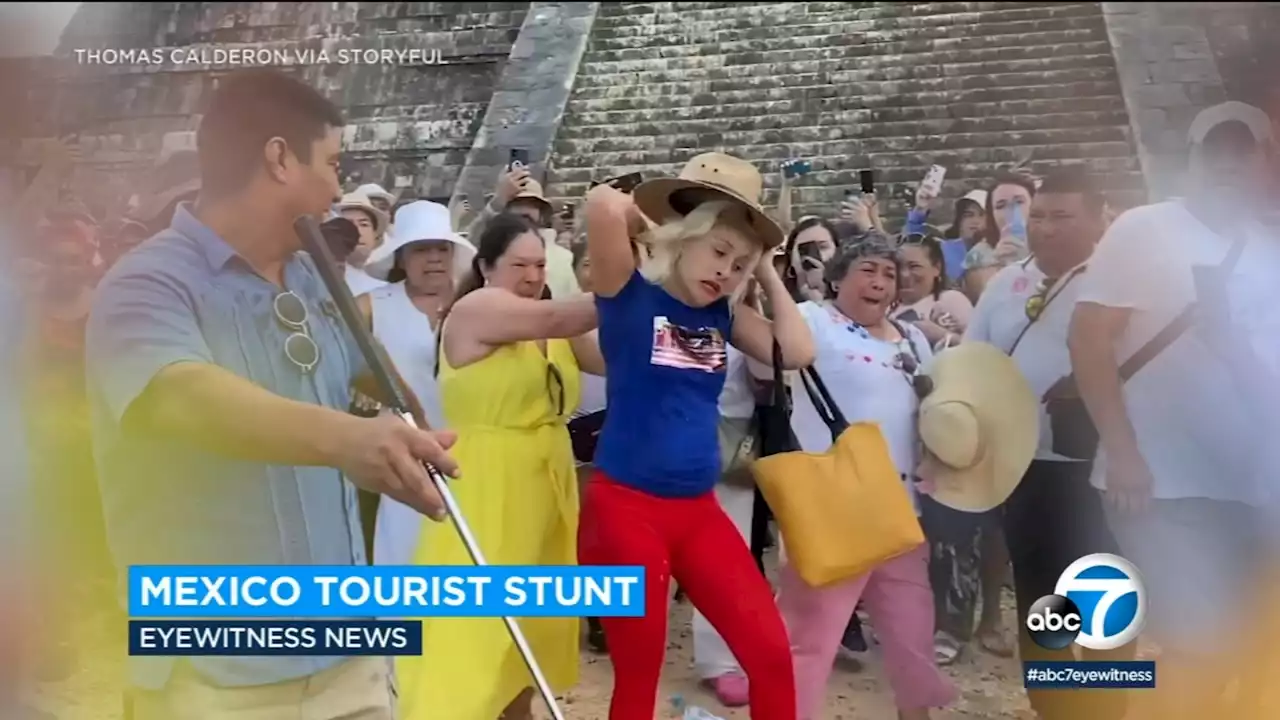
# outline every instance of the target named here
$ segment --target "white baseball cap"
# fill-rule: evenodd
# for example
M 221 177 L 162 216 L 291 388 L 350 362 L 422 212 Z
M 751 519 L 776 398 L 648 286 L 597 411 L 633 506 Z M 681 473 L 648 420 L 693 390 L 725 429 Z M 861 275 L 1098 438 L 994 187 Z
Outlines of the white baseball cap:
M 1273 141 L 1271 120 L 1265 112 L 1258 108 L 1239 101 L 1229 101 L 1205 109 L 1196 115 L 1188 131 L 1188 142 L 1193 145 L 1202 144 L 1209 133 L 1219 125 L 1229 122 L 1239 122 L 1248 127 L 1257 144 L 1267 144 Z

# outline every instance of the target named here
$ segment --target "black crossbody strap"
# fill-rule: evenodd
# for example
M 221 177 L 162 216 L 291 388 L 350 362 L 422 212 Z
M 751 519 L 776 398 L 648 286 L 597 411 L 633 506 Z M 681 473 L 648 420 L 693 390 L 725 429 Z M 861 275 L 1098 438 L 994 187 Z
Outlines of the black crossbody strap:
M 1193 301 L 1171 322 L 1122 364 L 1119 370 L 1122 382 L 1131 378 L 1181 336 L 1192 324 L 1197 311 L 1197 303 Z M 1219 277 L 1224 278 L 1232 273 L 1243 252 L 1245 240 L 1237 240 L 1232 246 L 1218 268 Z
M 790 415 L 790 403 L 784 378 L 781 347 L 775 338 L 772 349 L 773 386 L 771 390 L 772 394 L 772 406 L 786 410 Z
M 1087 265 L 1081 265 L 1068 273 L 1065 278 L 1052 293 L 1048 295 L 1038 315 L 1034 318 L 1029 319 L 1010 347 L 1007 354 L 1011 357 L 1026 334 L 1039 319 L 1044 316 L 1053 300 L 1057 298 L 1075 278 L 1086 270 Z
M 806 391 L 819 416 L 828 427 L 834 442 L 848 426 L 847 420 L 830 394 L 825 384 L 818 373 L 812 366 L 801 371 L 800 376 Z
M 1126 382 L 1177 340 L 1193 323 L 1197 310 L 1197 303 L 1193 300 L 1179 315 L 1141 347 L 1119 367 L 1119 375 L 1122 383 Z M 1043 396 L 1044 400 L 1078 396 L 1074 374 L 1070 374 L 1058 381 Z M 1217 267 L 1221 277 L 1229 276 L 1234 270 L 1243 252 L 1246 241 L 1242 239 L 1235 242 L 1224 259 Z

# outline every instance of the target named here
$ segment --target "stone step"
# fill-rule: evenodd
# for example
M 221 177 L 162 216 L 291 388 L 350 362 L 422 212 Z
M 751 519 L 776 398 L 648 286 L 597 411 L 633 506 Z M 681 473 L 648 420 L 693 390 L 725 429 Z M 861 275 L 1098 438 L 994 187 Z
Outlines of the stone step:
M 1097 16 L 1096 3 L 1031 4 L 1021 7 L 1009 7 L 1003 3 L 989 2 L 972 4 L 979 7 L 959 7 L 915 15 L 904 14 L 896 8 L 860 7 L 838 3 L 791 3 L 745 4 L 728 12 L 719 9 L 707 10 L 676 10 L 643 15 L 617 15 L 605 9 L 597 19 L 594 28 L 617 30 L 620 36 L 740 29 L 758 27 L 781 27 L 791 23 L 816 24 L 833 19 L 865 23 L 864 30 L 884 30 L 977 24 L 987 25 L 1003 23 L 1074 17 Z
M 867 29 L 868 21 L 833 18 L 818 23 L 804 17 L 804 22 L 784 26 L 789 35 L 839 34 L 851 41 L 874 43 L 902 41 L 907 39 L 962 38 L 996 35 L 1027 36 L 1045 32 L 1076 30 L 1105 31 L 1105 23 L 1099 13 L 1088 16 L 1073 16 L 1026 20 L 1015 20 L 991 23 L 971 22 L 932 26 L 878 29 Z M 709 28 L 705 30 L 672 26 L 670 31 L 651 31 L 624 27 L 592 29 L 592 47 L 606 50 L 634 47 L 663 47 L 686 44 L 715 43 L 768 38 L 782 26 L 767 25 L 738 28 Z
M 1001 115 L 930 120 L 888 121 L 871 119 L 869 110 L 822 114 L 762 114 L 731 119 L 663 122 L 636 122 L 623 126 L 611 125 L 577 126 L 557 136 L 557 151 L 575 153 L 627 149 L 626 145 L 652 143 L 655 139 L 704 138 L 727 145 L 736 142 L 750 143 L 785 136 L 789 142 L 801 143 L 837 139 L 860 140 L 869 144 L 901 142 L 906 139 L 930 136 L 963 136 L 965 140 L 982 141 L 998 134 L 1020 139 L 1046 133 L 1077 135 L 1084 133 L 1103 133 L 1106 139 L 1121 139 L 1127 136 L 1127 114 L 1121 110 L 1035 115 Z
M 893 165 L 882 156 L 869 164 L 865 158 L 829 155 L 809 158 L 815 169 L 792 184 L 798 188 L 831 186 L 847 190 L 859 187 L 858 171 L 869 168 L 875 169 L 877 185 L 918 184 L 930 163 L 920 166 Z M 947 196 L 948 192 L 964 188 L 956 197 L 973 188 L 976 181 L 981 183 L 1010 168 L 1026 156 L 1023 148 L 1005 148 L 968 161 L 948 164 L 948 157 L 930 156 L 949 169 L 942 196 Z M 648 164 L 631 164 L 577 168 L 556 166 L 553 174 L 554 186 L 558 188 L 589 187 L 590 182 L 619 174 L 639 172 L 646 178 L 677 175 L 686 161 L 703 150 L 683 150 L 684 157 L 677 161 Z M 1072 162 L 1086 162 L 1096 172 L 1109 176 L 1124 176 L 1141 168 L 1134 157 L 1114 156 L 1100 156 L 1080 159 L 1065 158 Z M 787 156 L 751 160 L 764 175 L 766 189 L 776 189 L 779 185 L 780 166 Z M 1030 164 L 1033 169 L 1047 169 L 1057 165 L 1063 158 L 1038 155 Z
M 902 128 L 872 124 L 850 126 L 829 125 L 757 130 L 705 132 L 696 134 L 638 133 L 633 132 L 595 139 L 557 139 L 554 150 L 564 157 L 563 166 L 573 166 L 567 161 L 570 157 L 642 152 L 665 146 L 678 148 L 747 147 L 781 144 L 789 146 L 796 157 L 808 157 L 821 154 L 863 156 L 912 151 L 938 154 L 977 147 L 997 147 L 1005 145 L 1048 145 L 1052 144 L 1123 143 L 1128 142 L 1128 127 L 1119 125 L 1045 129 L 1025 131 L 1007 130 L 980 132 L 919 133 L 901 132 Z
M 905 64 L 898 62 L 870 62 L 865 58 L 846 58 L 823 60 L 773 61 L 723 65 L 709 64 L 703 67 L 621 72 L 598 72 L 594 64 L 590 74 L 579 79 L 576 87 L 585 89 L 626 83 L 638 85 L 664 83 L 726 81 L 756 78 L 765 74 L 779 76 L 818 74 L 829 74 L 833 83 L 875 82 L 909 80 L 932 80 L 960 77 L 978 77 L 1030 73 L 1038 75 L 1054 71 L 1080 71 L 1086 68 L 1099 68 L 1114 71 L 1114 57 L 1108 53 L 1056 55 L 1015 60 L 967 61 L 945 63 Z M 768 54 L 761 53 L 762 59 L 768 58 Z
M 918 178 L 932 163 L 945 164 L 949 157 L 961 162 L 1014 163 L 1030 152 L 1039 160 L 1068 160 L 1082 157 L 1131 157 L 1132 148 L 1129 142 L 1120 140 L 1066 144 L 1058 142 L 1016 144 L 1008 141 L 989 147 L 957 146 L 949 144 L 946 138 L 931 139 L 921 138 L 905 147 L 883 145 L 867 151 L 868 142 L 839 140 L 807 143 L 776 142 L 748 145 L 726 144 L 656 144 L 646 149 L 578 154 L 556 154 L 554 166 L 560 170 L 570 168 L 618 168 L 620 172 L 628 172 L 628 167 L 683 163 L 698 153 L 716 150 L 728 152 L 749 161 L 782 160 L 801 156 L 825 167 L 837 162 L 879 168 L 905 168 Z
M 661 49 L 645 58 L 643 50 L 629 50 L 623 59 L 603 59 L 605 52 L 588 57 L 593 74 L 631 73 L 661 71 L 682 71 L 745 66 L 797 63 L 856 62 L 859 68 L 943 66 L 969 63 L 1030 61 L 1068 56 L 1111 56 L 1111 44 L 1105 39 L 1065 42 L 1039 42 L 1030 46 L 1016 45 L 959 48 L 952 43 L 897 43 L 915 49 L 910 53 L 901 52 L 907 47 L 890 49 L 877 45 L 840 45 L 816 42 L 815 46 L 792 49 L 780 49 L 757 42 L 750 46 L 744 44 L 737 50 L 712 54 L 662 56 Z
M 819 124 L 907 123 L 927 121 L 960 122 L 962 127 L 1008 122 L 1024 128 L 1043 117 L 1066 127 L 1077 117 L 1090 117 L 1091 112 L 1106 114 L 1098 122 L 1127 124 L 1127 112 L 1122 98 L 1111 94 L 1091 97 L 1068 97 L 940 104 L 909 107 L 869 107 L 860 97 L 804 98 L 768 101 L 694 105 L 664 108 L 572 112 L 558 137 L 569 139 L 600 133 L 616 134 L 622 126 L 676 123 L 679 127 L 678 132 L 701 132 L 727 127 L 732 130 L 734 123 L 744 120 L 752 122 L 754 127 L 770 127 L 776 123 L 797 124 L 800 118 L 819 117 Z
M 597 42 L 589 47 L 583 65 L 589 63 L 685 57 L 711 57 L 750 52 L 806 51 L 816 53 L 835 49 L 851 56 L 901 56 L 904 63 L 914 63 L 926 59 L 913 57 L 933 52 L 989 50 L 993 49 L 1020 50 L 1030 53 L 1045 45 L 1063 45 L 1107 41 L 1106 35 L 1095 28 L 1042 31 L 1029 41 L 1025 34 L 988 35 L 976 37 L 953 36 L 925 37 L 910 35 L 901 38 L 872 43 L 866 42 L 851 43 L 848 36 L 828 30 L 822 34 L 801 35 L 789 32 L 783 36 L 751 38 L 703 44 L 694 43 L 662 46 L 649 46 L 642 43 L 611 43 L 609 48 Z
M 607 111 L 639 109 L 659 109 L 720 104 L 751 103 L 804 99 L 810 101 L 825 99 L 850 98 L 860 101 L 864 107 L 913 107 L 937 103 L 965 103 L 998 101 L 1012 98 L 1042 99 L 1120 95 L 1119 83 L 1114 77 L 1070 82 L 1038 82 L 1036 78 L 1024 79 L 1024 83 L 1010 87 L 985 87 L 909 92 L 898 83 L 885 83 L 875 88 L 841 89 L 828 82 L 813 82 L 816 78 L 805 76 L 793 77 L 793 84 L 771 83 L 773 87 L 760 87 L 715 91 L 708 89 L 676 88 L 674 84 L 648 86 L 643 93 L 629 93 L 627 88 L 595 88 L 573 96 L 571 108 L 587 111 Z M 661 94 L 662 88 L 672 94 Z
M 997 9 L 1040 8 L 1051 4 L 1043 2 L 1010 2 L 989 1 L 981 2 L 891 3 L 863 2 L 815 2 L 795 3 L 817 12 L 827 12 L 838 10 L 890 17 L 906 15 L 925 15 Z M 628 18 L 641 23 L 645 17 L 656 14 L 670 14 L 677 11 L 698 15 L 708 13 L 723 13 L 726 9 L 738 12 L 751 12 L 785 4 L 776 2 L 653 2 L 649 3 L 618 2 L 602 4 L 601 15 L 611 18 Z
M 849 71 L 779 75 L 760 74 L 717 80 L 681 80 L 632 84 L 616 81 L 605 84 L 595 84 L 590 76 L 579 78 L 580 84 L 573 93 L 574 99 L 608 98 L 613 99 L 707 93 L 718 95 L 737 92 L 755 92 L 811 86 L 827 86 L 853 95 L 870 94 L 887 94 L 903 96 L 914 96 L 938 92 L 955 93 L 969 90 L 998 89 L 1007 96 L 1017 96 L 1022 87 L 1093 82 L 1108 82 L 1118 87 L 1114 66 L 1052 69 L 1032 74 L 1015 72 L 935 78 L 895 77 L 896 73 L 876 71 Z
M 839 204 L 849 192 L 855 192 L 859 189 L 858 169 L 813 174 L 803 177 L 801 183 L 793 186 L 793 211 L 796 218 L 810 213 L 833 217 Z M 1087 167 L 1110 202 L 1120 207 L 1129 207 L 1144 201 L 1143 178 L 1136 160 L 1121 158 L 1084 158 L 1070 163 Z M 986 187 L 992 179 L 1009 168 L 1009 163 L 972 163 L 949 169 L 948 179 L 936 205 L 935 218 L 945 218 L 956 200 L 975 188 Z M 907 209 L 899 194 L 903 188 L 918 183 L 923 174 L 915 169 L 876 170 L 877 182 L 884 217 L 901 217 Z M 557 181 L 548 187 L 547 197 L 554 202 L 579 203 L 590 188 L 590 181 L 561 181 L 557 175 Z M 766 185 L 764 205 L 775 208 L 778 200 L 778 177 L 776 169 L 765 175 Z M 639 169 L 646 178 L 677 175 L 682 164 L 666 164 Z M 1055 164 L 1033 164 L 1033 171 L 1044 172 L 1061 165 Z M 591 176 L 591 180 L 608 177 L 610 171 L 601 171 Z

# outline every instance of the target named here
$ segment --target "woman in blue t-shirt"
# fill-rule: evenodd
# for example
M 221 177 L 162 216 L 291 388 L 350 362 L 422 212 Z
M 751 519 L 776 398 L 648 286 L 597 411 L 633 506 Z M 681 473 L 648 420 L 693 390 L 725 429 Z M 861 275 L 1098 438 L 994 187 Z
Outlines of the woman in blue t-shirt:
M 764 256 L 783 242 L 782 230 L 759 207 L 763 178 L 751 164 L 716 152 L 693 157 L 677 178 L 651 179 L 628 196 L 604 184 L 588 194 L 585 210 L 593 284 L 599 317 L 599 342 L 608 370 L 607 414 L 595 454 L 596 471 L 587 486 L 579 527 L 579 559 L 583 565 L 640 565 L 646 568 L 646 615 L 639 618 L 601 618 L 616 679 L 609 720 L 652 720 L 666 645 L 669 584 L 673 576 L 695 606 L 720 633 L 748 676 L 752 717 L 758 720 L 795 720 L 795 684 L 787 634 L 770 590 L 742 537 L 712 493 L 721 471 L 718 400 L 725 382 L 728 342 L 756 361 L 770 363 L 775 337 L 787 369 L 810 364 L 814 342 L 780 276 Z M 738 301 L 753 273 L 773 308 L 773 323 Z M 638 266 L 633 241 L 646 246 L 645 261 Z M 646 216 L 660 224 L 650 230 Z

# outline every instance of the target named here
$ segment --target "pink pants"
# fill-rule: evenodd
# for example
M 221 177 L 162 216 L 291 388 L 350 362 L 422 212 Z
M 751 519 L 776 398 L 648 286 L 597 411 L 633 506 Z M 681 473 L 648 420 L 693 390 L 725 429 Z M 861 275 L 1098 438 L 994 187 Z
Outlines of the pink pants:
M 936 666 L 933 640 L 935 624 L 934 601 L 928 578 L 928 545 L 922 545 L 916 550 L 887 562 L 866 575 L 820 589 L 807 585 L 788 564 L 781 567 L 778 603 L 790 635 L 797 685 L 798 719 L 811 720 L 820 716 L 825 705 L 826 687 L 843 633 L 860 599 L 864 602 L 882 648 L 885 668 L 899 709 L 907 710 L 946 706 L 956 698 L 955 688 Z

